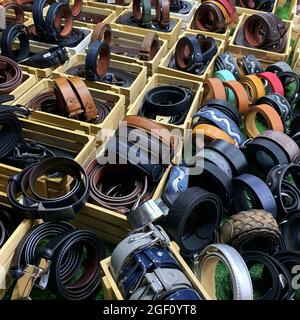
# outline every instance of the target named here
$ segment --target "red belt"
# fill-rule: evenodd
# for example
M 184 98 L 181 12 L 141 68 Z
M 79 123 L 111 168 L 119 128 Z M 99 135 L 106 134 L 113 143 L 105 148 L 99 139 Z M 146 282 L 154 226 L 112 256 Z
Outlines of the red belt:
M 262 72 L 264 73 L 260 73 L 259 76 L 260 77 L 264 79 L 268 82 L 272 89 L 274 93 L 277 93 L 283 96 L 284 96 L 284 89 L 282 84 L 280 80 L 274 73 L 268 72 Z

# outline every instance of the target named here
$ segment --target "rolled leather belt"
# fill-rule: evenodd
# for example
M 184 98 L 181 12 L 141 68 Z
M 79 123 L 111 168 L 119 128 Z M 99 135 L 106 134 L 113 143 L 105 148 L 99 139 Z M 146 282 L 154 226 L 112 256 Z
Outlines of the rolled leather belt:
M 155 0 L 155 6 L 156 20 L 162 28 L 165 28 L 169 26 L 170 20 L 170 7 L 169 0 Z
M 235 77 L 230 71 L 226 70 L 220 70 L 214 72 L 213 77 L 215 77 L 221 80 L 222 81 L 227 81 L 236 80 Z M 235 97 L 231 89 L 225 88 L 225 89 L 227 100 L 229 103 L 234 105 L 235 103 Z
M 257 100 L 262 97 L 266 94 L 264 85 L 260 78 L 258 76 L 254 75 L 245 75 L 241 80 L 241 82 L 244 87 L 248 93 L 248 97 L 249 105 L 254 105 Z
M 259 13 L 251 16 L 247 18 L 242 28 L 238 32 L 235 41 L 237 45 L 249 47 L 281 53 L 285 51 L 287 42 L 286 26 L 285 23 L 274 14 L 270 13 Z
M 256 58 L 253 54 L 243 56 L 239 61 L 239 64 L 243 69 L 246 75 L 256 74 L 263 73 L 264 71 L 264 70 L 261 64 Z
M 262 105 L 257 105 L 249 109 L 245 115 L 244 120 L 245 130 L 248 136 L 248 137 L 253 138 L 257 137 L 260 133 L 260 132 L 257 127 L 256 120 L 258 113 L 263 118 L 268 130 L 276 130 L 280 132 L 284 132 L 284 129 L 282 121 L 280 117 L 276 111 L 270 106 L 266 104 L 260 104 Z
M 274 198 L 272 193 L 264 181 L 257 177 L 251 174 L 242 174 L 232 180 L 233 188 L 233 199 L 235 208 L 238 212 L 241 211 L 248 210 L 252 208 L 262 209 L 272 214 L 275 219 L 277 216 L 277 206 Z
M 238 5 L 242 7 L 252 9 L 261 11 L 270 12 L 272 11 L 274 6 L 275 0 L 238 0 Z
M 233 215 L 226 219 L 223 223 L 220 232 L 220 241 L 232 246 L 241 253 L 251 250 L 257 250 L 262 252 L 273 253 L 276 249 L 280 240 L 280 233 L 278 225 L 272 214 L 263 210 L 252 209 L 247 211 L 243 211 Z
M 222 262 L 226 266 L 229 271 L 230 282 L 232 286 L 233 296 L 233 300 L 253 300 L 253 291 L 251 278 L 247 267 L 241 255 L 231 246 L 224 244 L 210 244 L 201 253 L 200 257 L 199 278 L 201 284 L 213 300 L 217 300 L 215 282 L 217 263 Z
M 287 218 L 291 214 L 293 214 L 300 209 L 300 196 L 299 189 L 300 181 L 298 177 L 300 170 L 300 166 L 295 164 L 289 164 L 283 165 L 279 164 L 271 169 L 267 177 L 266 182 L 274 197 L 276 201 L 279 213 L 278 221 Z
M 43 12 L 44 7 L 47 5 L 56 2 L 53 0 L 37 0 L 33 2 L 32 13 L 34 24 L 35 27 L 33 31 L 34 34 L 40 34 L 42 35 L 46 27 L 46 23 L 44 19 Z
M 288 270 L 284 266 L 271 256 L 265 253 L 257 251 L 248 251 L 241 255 L 247 265 L 249 270 L 251 270 L 252 266 L 259 264 L 263 265 L 263 269 L 262 276 L 261 280 L 253 281 L 253 286 L 254 292 L 258 288 L 263 291 L 262 295 L 257 300 L 291 300 L 294 295 L 294 291 L 291 285 L 292 280 Z
M 6 0 L 1 3 L 1 5 L 5 8 L 6 14 L 8 10 L 13 10 L 15 14 L 14 24 L 23 24 L 24 22 L 24 13 L 23 9 L 21 5 L 15 2 L 11 1 L 6 1 Z M 6 17 L 7 20 L 10 17 Z
M 203 84 L 204 88 L 203 97 L 203 103 L 208 102 L 208 101 L 213 99 L 222 100 L 226 101 L 226 94 L 224 86 L 222 82 L 222 81 L 217 78 L 206 78 Z
M 155 33 L 150 32 L 146 34 L 142 43 L 139 50 L 139 57 L 141 60 L 150 61 L 154 58 L 156 54 L 159 50 L 160 46 L 158 37 L 156 33 Z
M 20 173 L 10 177 L 7 189 L 8 199 L 15 212 L 24 218 L 33 219 L 41 218 L 45 221 L 56 221 L 73 219 L 77 213 L 87 201 L 89 194 L 88 176 L 82 166 L 75 161 L 71 159 L 63 157 L 54 157 L 42 161 L 25 169 Z M 74 184 L 71 185 L 71 190 L 66 194 L 62 196 L 51 198 L 44 197 L 39 194 L 36 188 L 36 182 L 39 177 L 44 175 L 56 173 L 57 172 L 70 175 L 74 180 Z M 23 196 L 24 201 L 22 203 L 17 200 L 17 196 L 20 192 Z M 29 189 L 32 195 L 28 193 Z
M 299 212 L 296 212 L 290 216 L 287 220 L 282 223 L 281 228 L 282 235 L 281 248 L 284 250 L 294 251 L 299 252 L 300 245 L 299 238 L 300 220 L 300 216 Z
M 231 53 L 226 51 L 226 52 L 219 54 L 215 61 L 215 68 L 217 71 L 222 70 L 227 70 L 229 71 L 235 76 L 236 80 L 240 80 L 240 69 L 236 61 L 236 59 Z
M 1 53 L 17 62 L 19 62 L 25 59 L 29 56 L 29 38 L 27 32 L 27 30 L 25 26 L 21 24 L 15 25 L 10 25 L 2 31 L 1 40 Z M 20 47 L 19 49 L 13 49 L 13 45 L 15 44 L 16 39 L 18 38 Z
M 103 78 L 107 72 L 109 66 L 110 60 L 110 49 L 107 43 L 99 40 L 96 40 L 90 44 L 87 52 L 85 64 L 85 74 L 86 80 L 92 81 L 96 81 Z
M 0 93 L 3 94 L 9 93 L 18 87 L 21 83 L 23 79 L 22 71 L 18 64 L 11 59 L 1 55 L 0 58 L 0 78 L 1 76 L 0 85 Z
M 134 21 L 139 25 L 148 26 L 151 22 L 151 4 L 150 0 L 134 0 L 133 3 L 133 13 Z
M 17 227 L 21 221 L 21 220 L 14 217 L 13 212 L 8 208 L 0 206 L 0 248 L 1 248 L 12 234 Z
M 283 96 L 284 94 L 284 90 L 283 86 L 278 77 L 278 76 L 270 72 L 264 72 L 257 75 L 259 76 L 259 77 L 267 81 L 268 84 L 271 88 L 272 92 L 269 93 L 277 93 Z
M 248 96 L 247 91 L 246 91 L 241 83 L 237 81 L 232 81 L 227 81 L 223 82 L 224 87 L 230 89 L 233 93 L 235 97 L 236 105 L 236 106 L 241 114 L 243 114 L 247 112 L 249 108 L 248 107 Z
M 111 28 L 109 24 L 105 24 L 101 22 L 99 22 L 94 26 L 91 38 L 91 43 L 95 41 L 96 40 L 104 41 L 105 42 L 110 46 L 112 41 L 112 32 Z
M 300 79 L 298 75 L 296 73 L 292 72 L 278 72 L 277 75 L 281 83 L 283 88 L 283 92 L 282 94 L 293 107 L 300 99 Z
M 292 276 L 294 275 L 293 272 L 294 265 L 295 266 L 296 266 L 300 265 L 300 256 L 299 252 L 295 251 L 289 251 L 285 250 L 283 251 L 279 251 L 274 254 L 273 257 L 278 261 L 285 266 Z
M 292 70 L 291 66 L 287 63 L 283 61 L 279 61 L 281 62 L 272 63 L 274 64 L 269 65 L 266 69 L 267 72 L 271 72 L 277 74 L 279 72 L 292 72 Z

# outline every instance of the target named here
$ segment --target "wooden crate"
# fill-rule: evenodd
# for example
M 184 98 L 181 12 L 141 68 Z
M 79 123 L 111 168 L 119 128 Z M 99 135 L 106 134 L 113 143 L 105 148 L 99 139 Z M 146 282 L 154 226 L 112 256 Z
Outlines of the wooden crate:
M 83 2 L 90 7 L 103 8 L 109 9 L 117 12 L 115 13 L 118 15 L 127 9 L 132 9 L 132 0 L 125 0 L 124 5 L 117 5 L 113 3 L 112 2 L 114 1 L 111 1 L 111 3 L 107 3 L 95 1 L 90 1 L 88 0 Z
M 217 53 L 213 58 L 207 67 L 205 72 L 201 75 L 198 75 L 174 69 L 168 67 L 170 61 L 175 52 L 176 45 L 175 43 L 173 47 L 172 48 L 162 60 L 158 67 L 158 73 L 164 74 L 175 77 L 185 79 L 201 82 L 205 80 L 207 77 L 211 77 L 213 75 L 214 67 L 214 63 L 217 56 L 223 52 L 225 47 L 225 41 L 220 39 L 215 39 L 217 43 L 218 47 L 218 51 Z M 189 36 L 198 34 L 202 34 L 202 32 L 186 32 L 181 36 Z
M 49 113 L 41 111 L 33 111 L 30 119 L 35 122 L 39 122 L 53 126 L 78 132 L 78 130 L 87 134 L 96 135 L 100 129 L 108 128 L 113 130 L 117 128 L 119 123 L 123 119 L 125 112 L 125 97 L 115 93 L 102 91 L 95 89 L 89 89 L 92 96 L 107 103 L 112 108 L 110 112 L 103 122 L 99 124 L 94 124 Z M 31 99 L 47 89 L 53 89 L 53 79 L 43 79 L 36 84 L 32 89 L 28 91 L 19 99 L 15 101 L 15 104 L 20 104 L 26 107 Z
M 126 99 L 124 104 L 127 106 L 132 103 L 145 86 L 147 78 L 147 71 L 146 67 L 139 65 L 135 63 L 131 63 L 110 59 L 110 67 L 115 68 L 121 70 L 128 71 L 132 73 L 137 77 L 130 87 L 125 88 L 118 86 L 110 84 L 97 81 L 95 82 L 87 81 L 83 79 L 89 88 L 93 88 L 105 91 L 108 90 L 124 95 Z M 59 67 L 54 71 L 53 76 L 55 77 L 64 76 L 68 75 L 68 70 L 72 67 L 78 65 L 85 65 L 86 54 L 77 54 L 72 56 L 70 60 L 63 65 Z
M 86 5 L 83 5 L 81 11 L 81 12 L 86 13 L 92 13 L 104 16 L 106 17 L 100 22 L 107 24 L 105 23 L 111 23 L 116 17 L 116 13 L 115 11 L 110 9 L 104 8 L 91 7 Z M 73 19 L 73 25 L 76 27 L 84 27 L 89 29 L 93 29 L 95 25 L 94 23 L 79 21 L 75 19 L 74 21 Z
M 275 62 L 282 61 L 287 61 L 290 54 L 291 50 L 290 44 L 292 35 L 292 22 L 285 20 L 288 31 L 287 32 L 287 45 L 284 53 L 278 53 L 264 50 L 245 47 L 239 46 L 235 44 L 235 40 L 239 29 L 241 28 L 245 21 L 250 15 L 244 14 L 240 16 L 239 22 L 232 37 L 231 36 L 230 41 L 228 47 L 228 51 L 232 53 L 238 57 L 241 57 L 247 54 L 254 54 L 258 59 L 266 61 L 271 61 Z
M 185 129 L 190 128 L 193 114 L 195 114 L 201 104 L 202 92 L 202 83 L 182 78 L 176 78 L 172 76 L 165 75 L 159 74 L 155 74 L 153 77 L 149 78 L 146 86 L 138 97 L 135 101 L 129 108 L 127 115 L 137 115 L 145 100 L 146 94 L 153 88 L 162 85 L 174 85 L 183 87 L 191 89 L 193 93 L 194 97 L 188 113 L 185 120 L 183 124 L 177 125 L 166 123 L 162 124 L 170 130 L 176 129 L 180 129 L 182 136 L 185 132 Z
M 161 39 L 167 40 L 168 42 L 168 48 L 171 48 L 177 40 L 180 34 L 182 22 L 182 18 L 172 17 L 170 19 L 176 22 L 174 29 L 170 32 L 166 32 L 151 30 L 134 26 L 124 25 L 117 22 L 120 16 L 124 15 L 125 14 L 132 13 L 132 10 L 125 10 L 118 16 L 117 17 L 111 25 L 112 29 L 117 29 L 125 32 L 143 35 L 145 35 L 150 31 L 157 33 L 158 37 Z
M 0 249 L 0 299 L 2 299 L 9 288 L 13 281 L 13 280 L 10 276 L 9 271 L 15 251 L 18 245 L 21 240 L 30 229 L 35 225 L 36 221 L 34 220 L 23 220 L 5 243 Z M 0 191 L 0 204 L 5 207 L 10 208 L 8 202 L 6 193 Z
M 167 52 L 167 40 L 159 39 L 160 48 L 153 59 L 150 61 L 143 61 L 138 58 L 134 58 L 127 56 L 123 54 L 119 54 L 111 53 L 111 59 L 125 62 L 130 63 L 136 63 L 146 67 L 147 69 L 147 77 L 153 76 L 156 71 L 157 73 L 158 66 L 161 60 Z M 114 29 L 113 28 L 112 33 L 112 45 L 117 45 L 124 46 L 130 48 L 135 48 L 139 49 L 144 39 L 144 35 L 130 33 Z
M 102 280 L 103 282 L 104 300 L 124 300 L 120 291 L 110 271 L 110 265 L 111 257 L 109 257 L 103 260 L 102 260 L 100 264 L 103 272 L 103 276 Z M 194 289 L 200 294 L 203 299 L 207 300 L 211 300 L 211 298 L 187 264 L 182 257 L 179 252 L 179 247 L 175 242 L 171 242 L 169 247 L 172 254 L 177 261 L 182 270 L 188 279 L 191 283 Z
M 9 93 L 9 94 L 14 96 L 15 98 L 13 101 L 5 102 L 5 105 L 10 105 L 14 104 L 14 101 L 20 98 L 23 94 L 29 90 L 35 85 L 37 81 L 37 77 L 33 74 L 28 72 L 24 72 L 23 70 L 23 80 L 21 84 L 15 89 Z

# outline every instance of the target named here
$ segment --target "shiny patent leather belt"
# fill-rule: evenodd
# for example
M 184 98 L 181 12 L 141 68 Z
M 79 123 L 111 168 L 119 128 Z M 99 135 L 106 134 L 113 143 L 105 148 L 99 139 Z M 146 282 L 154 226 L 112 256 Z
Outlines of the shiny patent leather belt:
M 10 177 L 7 189 L 8 199 L 15 212 L 24 218 L 33 219 L 41 218 L 45 221 L 57 221 L 73 219 L 77 211 L 80 210 L 87 200 L 89 195 L 88 177 L 84 169 L 75 161 L 71 159 L 62 157 L 54 157 L 42 161 L 25 169 L 20 173 Z M 71 185 L 71 189 L 67 194 L 53 198 L 42 197 L 39 193 L 36 184 L 37 179 L 42 176 L 52 175 L 59 173 L 69 175 L 74 179 Z M 24 196 L 22 203 L 17 200 L 20 193 Z M 27 193 L 29 189 L 31 193 Z
M 56 295 L 69 300 L 81 300 L 90 298 L 99 287 L 101 276 L 99 265 L 99 261 L 105 258 L 105 250 L 103 245 L 98 237 L 90 231 L 82 230 L 77 230 L 70 224 L 64 222 L 58 223 L 48 222 L 39 225 L 27 233 L 17 248 L 13 260 L 13 268 L 11 272 L 18 279 L 11 298 L 13 300 L 30 300 L 30 293 L 34 284 L 43 289 L 48 288 Z M 78 272 L 84 260 L 84 271 L 78 278 Z M 48 240 L 47 244 L 43 246 L 40 244 Z

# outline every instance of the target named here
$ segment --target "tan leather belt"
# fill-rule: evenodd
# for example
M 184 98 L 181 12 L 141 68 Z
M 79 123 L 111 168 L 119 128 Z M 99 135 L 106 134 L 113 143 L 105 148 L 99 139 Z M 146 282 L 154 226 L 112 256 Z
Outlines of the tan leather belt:
M 248 97 L 249 105 L 253 105 L 259 98 L 264 96 L 266 95 L 265 88 L 263 83 L 259 77 L 255 75 L 247 75 L 242 78 L 241 82 L 248 94 Z
M 225 89 L 223 84 L 221 80 L 217 78 L 209 78 L 205 80 L 203 84 L 204 88 L 203 99 L 203 103 L 204 103 L 209 100 L 214 99 L 227 100 Z

